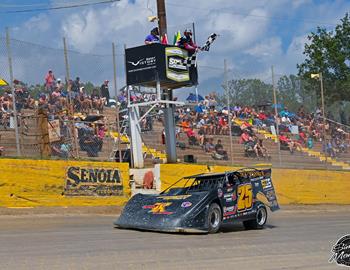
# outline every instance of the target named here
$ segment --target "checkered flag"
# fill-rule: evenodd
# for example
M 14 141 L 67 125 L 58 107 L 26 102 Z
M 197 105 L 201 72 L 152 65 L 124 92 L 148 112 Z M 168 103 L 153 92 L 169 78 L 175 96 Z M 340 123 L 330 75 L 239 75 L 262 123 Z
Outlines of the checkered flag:
M 197 66 L 196 65 L 196 60 L 198 51 L 209 51 L 210 47 L 210 46 L 214 41 L 217 37 L 218 35 L 214 33 L 208 37 L 208 38 L 205 44 L 202 48 L 196 50 L 196 52 L 191 56 L 190 56 L 183 60 L 182 64 L 188 68 Z
M 192 56 L 188 57 L 187 58 L 183 60 L 183 65 L 184 65 L 188 68 L 196 66 L 196 60 L 197 56 L 195 52 Z
M 201 49 L 203 51 L 209 51 L 210 47 L 210 45 L 214 42 L 217 37 L 217 34 L 213 33 L 208 37 L 208 38 L 205 44 Z

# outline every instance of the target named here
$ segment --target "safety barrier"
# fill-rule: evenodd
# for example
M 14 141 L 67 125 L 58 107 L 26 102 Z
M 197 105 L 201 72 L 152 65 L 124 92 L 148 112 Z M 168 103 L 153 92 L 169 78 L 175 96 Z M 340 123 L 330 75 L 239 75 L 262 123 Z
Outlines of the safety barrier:
M 277 194 L 278 200 L 280 204 L 350 204 L 350 172 L 338 171 L 316 170 L 304 170 L 282 169 L 272 169 L 272 178 Z M 240 168 L 235 167 L 213 166 L 199 165 L 170 164 L 165 164 L 160 166 L 161 190 L 165 189 L 182 177 L 201 173 L 216 172 L 221 172 L 238 169 Z
M 50 206 L 92 206 L 115 205 L 123 205 L 128 199 L 131 193 L 129 185 L 129 165 L 125 163 L 99 162 L 83 161 L 44 160 L 0 159 L 0 207 L 27 207 Z

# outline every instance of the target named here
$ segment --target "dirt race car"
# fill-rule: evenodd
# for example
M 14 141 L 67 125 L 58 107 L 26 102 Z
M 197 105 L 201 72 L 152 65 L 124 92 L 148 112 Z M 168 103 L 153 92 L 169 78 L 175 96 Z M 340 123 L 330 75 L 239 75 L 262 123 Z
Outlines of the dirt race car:
M 220 228 L 222 224 L 228 224 L 234 222 L 243 222 L 245 229 L 259 229 L 263 228 L 267 220 L 267 206 L 272 211 L 278 210 L 279 207 L 271 178 L 271 169 L 258 170 L 258 169 L 245 168 L 237 171 L 229 171 L 224 173 L 206 174 L 201 174 L 183 178 L 158 195 L 150 195 L 138 194 L 132 197 L 125 207 L 121 215 L 114 223 L 116 227 L 123 228 L 158 231 L 173 232 L 199 232 L 216 233 Z

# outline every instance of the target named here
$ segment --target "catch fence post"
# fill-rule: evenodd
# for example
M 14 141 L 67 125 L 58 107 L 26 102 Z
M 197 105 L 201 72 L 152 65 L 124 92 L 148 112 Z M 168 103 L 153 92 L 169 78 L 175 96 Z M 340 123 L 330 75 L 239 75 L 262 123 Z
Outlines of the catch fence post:
M 15 136 L 16 144 L 17 156 L 19 157 L 21 156 L 21 152 L 19 138 L 18 121 L 17 116 L 16 99 L 14 87 L 13 67 L 12 62 L 12 55 L 10 43 L 10 38 L 9 29 L 7 26 L 6 31 L 6 40 L 8 59 L 8 63 L 10 79 L 10 85 L 13 101 L 13 106 L 14 122 Z
M 228 85 L 228 80 L 227 61 L 228 60 L 224 59 L 224 67 L 225 85 L 227 98 L 228 114 L 229 135 L 230 145 L 230 150 L 231 162 L 231 166 L 233 163 L 233 149 L 232 132 L 232 124 L 231 120 L 230 103 L 230 99 Z
M 122 162 L 121 143 L 120 124 L 119 112 L 120 110 L 118 100 L 117 81 L 117 73 L 116 60 L 115 45 L 116 44 L 112 43 L 112 47 L 113 63 L 113 71 L 114 87 L 116 106 L 116 117 L 117 127 L 118 139 L 117 137 L 118 143 L 118 149 L 119 161 Z
M 279 134 L 279 125 L 278 118 L 277 101 L 276 88 L 275 83 L 275 79 L 274 68 L 275 67 L 271 66 L 272 83 L 273 89 L 274 108 L 275 114 L 276 132 L 276 139 L 278 150 L 279 163 L 279 167 L 281 167 L 281 158 Z

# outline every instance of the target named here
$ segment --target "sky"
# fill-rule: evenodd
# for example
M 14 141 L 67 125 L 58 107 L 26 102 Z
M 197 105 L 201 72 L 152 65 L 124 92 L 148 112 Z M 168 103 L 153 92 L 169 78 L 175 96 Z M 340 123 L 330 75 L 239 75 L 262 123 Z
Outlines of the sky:
M 199 79 L 199 92 L 205 94 L 212 91 L 220 91 L 224 79 L 223 74 L 224 59 L 227 60 L 229 71 L 228 77 L 237 79 L 244 78 L 259 78 L 268 82 L 271 77 L 271 66 L 274 66 L 277 77 L 286 74 L 297 74 L 296 64 L 304 61 L 303 50 L 308 34 L 319 26 L 331 30 L 350 9 L 350 0 L 216 0 L 165 0 L 166 4 L 169 40 L 171 40 L 174 32 L 195 24 L 196 41 L 201 45 L 212 32 L 220 35 L 209 52 L 203 52 L 198 56 Z M 23 81 L 42 83 L 45 74 L 49 68 L 53 69 L 57 77 L 65 77 L 64 61 L 62 49 L 62 37 L 66 38 L 69 50 L 69 60 L 71 77 L 80 76 L 82 81 L 92 81 L 98 85 L 105 79 L 112 81 L 112 41 L 117 45 L 117 62 L 118 88 L 125 84 L 125 78 L 123 62 L 123 52 L 124 44 L 129 47 L 143 44 L 144 38 L 155 24 L 147 21 L 147 16 L 156 15 L 156 0 L 123 0 L 114 3 L 54 11 L 45 11 L 25 13 L 5 13 L 11 10 L 19 10 L 21 5 L 28 5 L 24 8 L 46 7 L 71 3 L 94 2 L 94 0 L 40 0 L 5 0 L 0 3 L 0 29 L 4 29 L 0 37 L 5 37 L 5 27 L 9 27 L 12 40 L 11 47 L 13 56 L 15 77 Z M 4 72 L 0 76 L 8 77 L 6 48 L 4 39 L 0 39 L 0 69 Z M 193 91 L 193 89 L 179 89 L 178 93 Z

